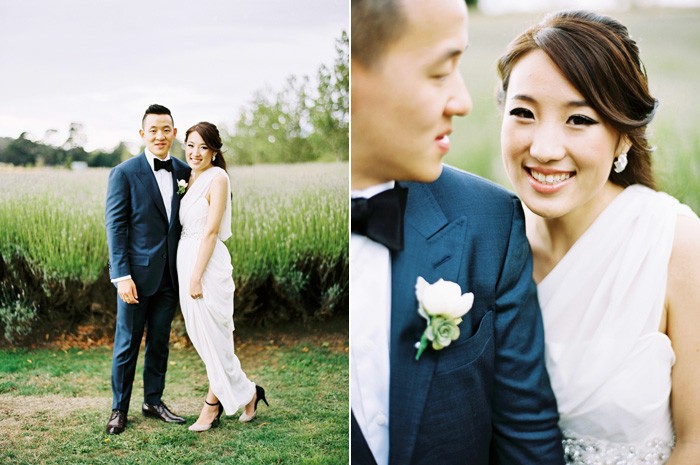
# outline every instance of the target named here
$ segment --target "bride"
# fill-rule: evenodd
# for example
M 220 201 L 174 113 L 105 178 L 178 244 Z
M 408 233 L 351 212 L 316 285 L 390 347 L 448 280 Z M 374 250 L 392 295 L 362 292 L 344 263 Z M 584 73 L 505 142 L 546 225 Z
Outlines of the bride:
M 179 218 L 183 228 L 178 248 L 177 263 L 180 302 L 189 338 L 205 364 L 209 383 L 209 389 L 199 419 L 188 429 L 199 432 L 218 426 L 222 412 L 231 415 L 241 408 L 246 407 L 238 421 L 247 422 L 255 418 L 258 401 L 267 402 L 264 389 L 250 381 L 242 370 L 238 359 L 234 353 L 233 334 L 233 318 L 234 287 L 230 255 L 223 242 L 231 236 L 231 198 L 230 183 L 221 149 L 222 145 L 217 126 L 206 122 L 200 122 L 187 130 L 185 138 L 186 161 L 192 170 L 186 193 L 181 202 Z
M 700 464 L 700 259 L 700 221 L 692 211 L 672 197 L 655 190 L 646 128 L 655 113 L 657 102 L 649 93 L 645 69 L 640 61 L 638 48 L 623 25 L 611 18 L 581 11 L 554 13 L 513 40 L 497 65 L 502 85 L 498 96 L 503 109 L 501 141 L 503 160 L 513 187 L 531 212 L 527 219 L 527 233 L 533 250 L 534 270 L 545 325 L 546 361 L 559 407 L 567 464 L 621 463 L 628 464 Z

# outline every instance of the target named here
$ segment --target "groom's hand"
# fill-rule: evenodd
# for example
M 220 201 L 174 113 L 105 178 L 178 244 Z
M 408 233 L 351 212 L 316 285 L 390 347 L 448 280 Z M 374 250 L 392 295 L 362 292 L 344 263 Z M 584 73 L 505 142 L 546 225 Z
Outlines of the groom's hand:
M 127 279 L 119 282 L 118 283 L 117 289 L 119 297 L 126 303 L 129 304 L 135 304 L 139 303 L 138 298 L 136 287 L 133 279 Z

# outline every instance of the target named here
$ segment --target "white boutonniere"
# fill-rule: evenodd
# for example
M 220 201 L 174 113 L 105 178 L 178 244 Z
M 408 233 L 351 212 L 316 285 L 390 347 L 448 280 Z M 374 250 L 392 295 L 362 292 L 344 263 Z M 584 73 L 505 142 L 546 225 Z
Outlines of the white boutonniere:
M 441 279 L 431 285 L 421 277 L 417 277 L 416 286 L 416 295 L 418 302 L 418 313 L 428 322 L 419 342 L 415 346 L 417 350 L 415 359 L 418 360 L 431 341 L 433 350 L 441 350 L 459 337 L 460 331 L 458 326 L 462 321 L 462 317 L 472 308 L 474 297 L 472 293 L 462 294 L 459 284 Z
M 179 195 L 181 195 L 185 193 L 188 186 L 188 183 L 183 179 L 181 179 L 177 181 L 178 190 L 177 191 L 178 196 Z

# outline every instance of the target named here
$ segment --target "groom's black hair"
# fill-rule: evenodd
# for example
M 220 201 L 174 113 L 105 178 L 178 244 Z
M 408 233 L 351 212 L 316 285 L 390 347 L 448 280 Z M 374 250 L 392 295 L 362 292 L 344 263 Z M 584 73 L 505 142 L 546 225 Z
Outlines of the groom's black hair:
M 142 119 L 142 127 L 147 115 L 151 114 L 162 115 L 166 115 L 170 116 L 172 122 L 174 127 L 174 120 L 170 111 L 167 107 L 157 104 L 151 104 L 146 110 Z
M 403 0 L 352 0 L 351 5 L 351 55 L 353 59 L 368 67 L 375 65 L 381 57 L 387 45 L 398 39 L 404 31 L 406 20 L 403 8 Z

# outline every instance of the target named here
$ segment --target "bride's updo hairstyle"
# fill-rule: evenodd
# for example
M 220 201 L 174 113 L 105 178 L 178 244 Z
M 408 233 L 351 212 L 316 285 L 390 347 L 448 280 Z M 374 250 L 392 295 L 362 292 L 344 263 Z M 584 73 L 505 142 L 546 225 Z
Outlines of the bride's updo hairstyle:
M 501 83 L 498 92 L 498 103 L 503 105 L 508 88 L 510 75 L 518 60 L 531 51 L 542 50 L 556 65 L 565 77 L 582 95 L 590 106 L 611 126 L 632 141 L 628 154 L 629 165 L 620 173 L 611 172 L 609 179 L 623 188 L 636 183 L 656 189 L 651 167 L 651 149 L 646 138 L 646 128 L 654 116 L 658 102 L 649 92 L 646 71 L 640 59 L 638 46 L 630 36 L 626 27 L 613 18 L 586 11 L 562 11 L 548 15 L 538 24 L 530 28 L 512 41 L 496 66 Z
M 222 148 L 223 145 L 221 139 L 218 129 L 214 124 L 207 122 L 199 122 L 187 130 L 185 136 L 185 142 L 186 144 L 190 134 L 195 131 L 200 135 L 208 148 L 214 151 L 215 158 L 212 162 L 212 164 L 226 170 L 226 163 L 223 155 Z

